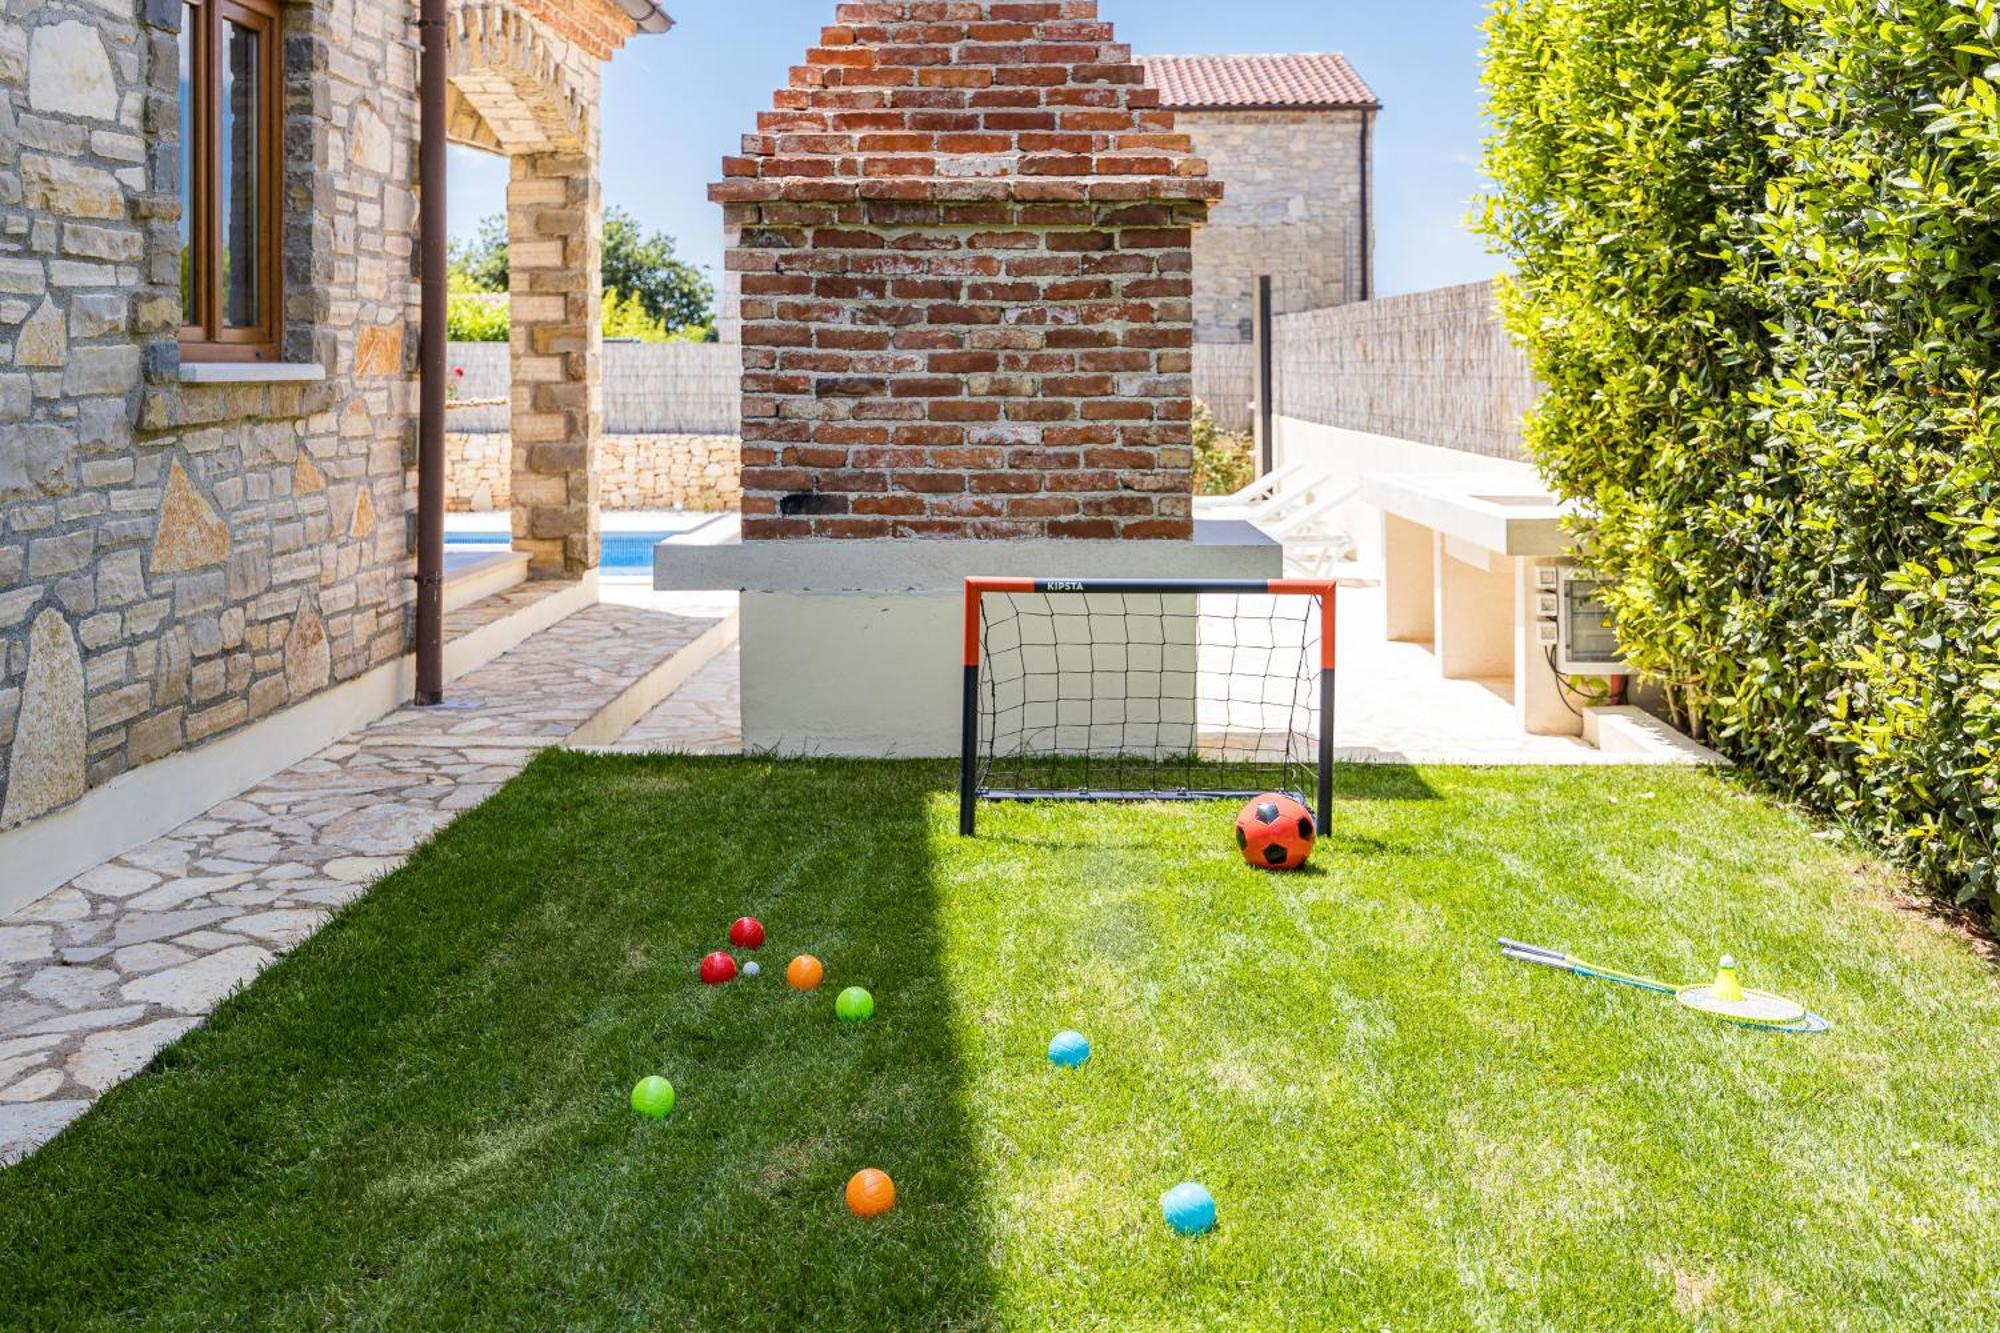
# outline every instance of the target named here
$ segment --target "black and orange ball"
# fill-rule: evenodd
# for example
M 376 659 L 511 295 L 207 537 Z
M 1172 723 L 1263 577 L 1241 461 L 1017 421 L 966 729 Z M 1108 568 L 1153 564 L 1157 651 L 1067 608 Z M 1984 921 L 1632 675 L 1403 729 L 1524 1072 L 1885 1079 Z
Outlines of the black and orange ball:
M 1314 849 L 1317 833 L 1312 813 L 1297 800 L 1281 794 L 1270 793 L 1255 798 L 1244 807 L 1236 822 L 1236 841 L 1249 864 L 1258 868 L 1274 870 L 1294 870 L 1304 865 Z

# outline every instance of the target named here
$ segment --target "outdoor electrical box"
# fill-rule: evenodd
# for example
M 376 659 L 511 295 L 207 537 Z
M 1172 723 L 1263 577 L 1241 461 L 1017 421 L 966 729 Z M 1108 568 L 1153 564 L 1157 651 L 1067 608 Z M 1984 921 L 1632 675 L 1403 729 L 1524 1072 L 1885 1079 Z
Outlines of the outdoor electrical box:
M 1601 593 L 1606 582 L 1582 567 L 1562 565 L 1558 578 L 1558 627 L 1554 668 L 1565 676 L 1621 676 L 1630 674 Z

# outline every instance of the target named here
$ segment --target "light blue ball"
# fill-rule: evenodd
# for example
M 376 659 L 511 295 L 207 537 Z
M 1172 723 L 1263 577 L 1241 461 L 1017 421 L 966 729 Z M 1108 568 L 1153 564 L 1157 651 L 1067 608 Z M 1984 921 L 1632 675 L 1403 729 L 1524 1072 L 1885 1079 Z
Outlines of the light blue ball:
M 1048 1051 L 1048 1058 L 1053 1064 L 1065 1068 L 1077 1068 L 1087 1061 L 1092 1054 L 1090 1043 L 1082 1034 L 1072 1030 L 1066 1030 L 1057 1034 L 1051 1041 Z
M 1213 1197 L 1207 1189 L 1198 1184 L 1189 1182 L 1177 1185 L 1161 1196 L 1162 1212 L 1167 1223 L 1176 1231 L 1184 1235 L 1200 1235 L 1212 1229 L 1216 1220 L 1216 1205 Z

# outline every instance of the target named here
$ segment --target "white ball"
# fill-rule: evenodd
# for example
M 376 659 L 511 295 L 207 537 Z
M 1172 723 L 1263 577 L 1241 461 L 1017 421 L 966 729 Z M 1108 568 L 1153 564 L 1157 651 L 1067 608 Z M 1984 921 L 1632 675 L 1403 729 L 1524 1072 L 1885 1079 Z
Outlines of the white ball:
M 754 961 L 748 961 L 743 964 L 741 971 L 744 976 L 749 977 L 757 977 L 760 973 L 761 969 L 758 963 Z

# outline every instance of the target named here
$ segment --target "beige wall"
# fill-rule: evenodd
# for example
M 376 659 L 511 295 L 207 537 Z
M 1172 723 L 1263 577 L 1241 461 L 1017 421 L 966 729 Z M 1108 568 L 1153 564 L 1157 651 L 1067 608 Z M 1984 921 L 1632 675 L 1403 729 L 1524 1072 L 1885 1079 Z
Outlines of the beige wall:
M 1178 129 L 1192 138 L 1195 152 L 1209 160 L 1211 176 L 1224 182 L 1227 192 L 1194 242 L 1196 335 L 1198 342 L 1249 342 L 1255 279 L 1266 272 L 1273 277 L 1274 307 L 1280 314 L 1358 301 L 1363 291 L 1361 132 L 1366 111 L 1210 111 L 1177 113 Z

